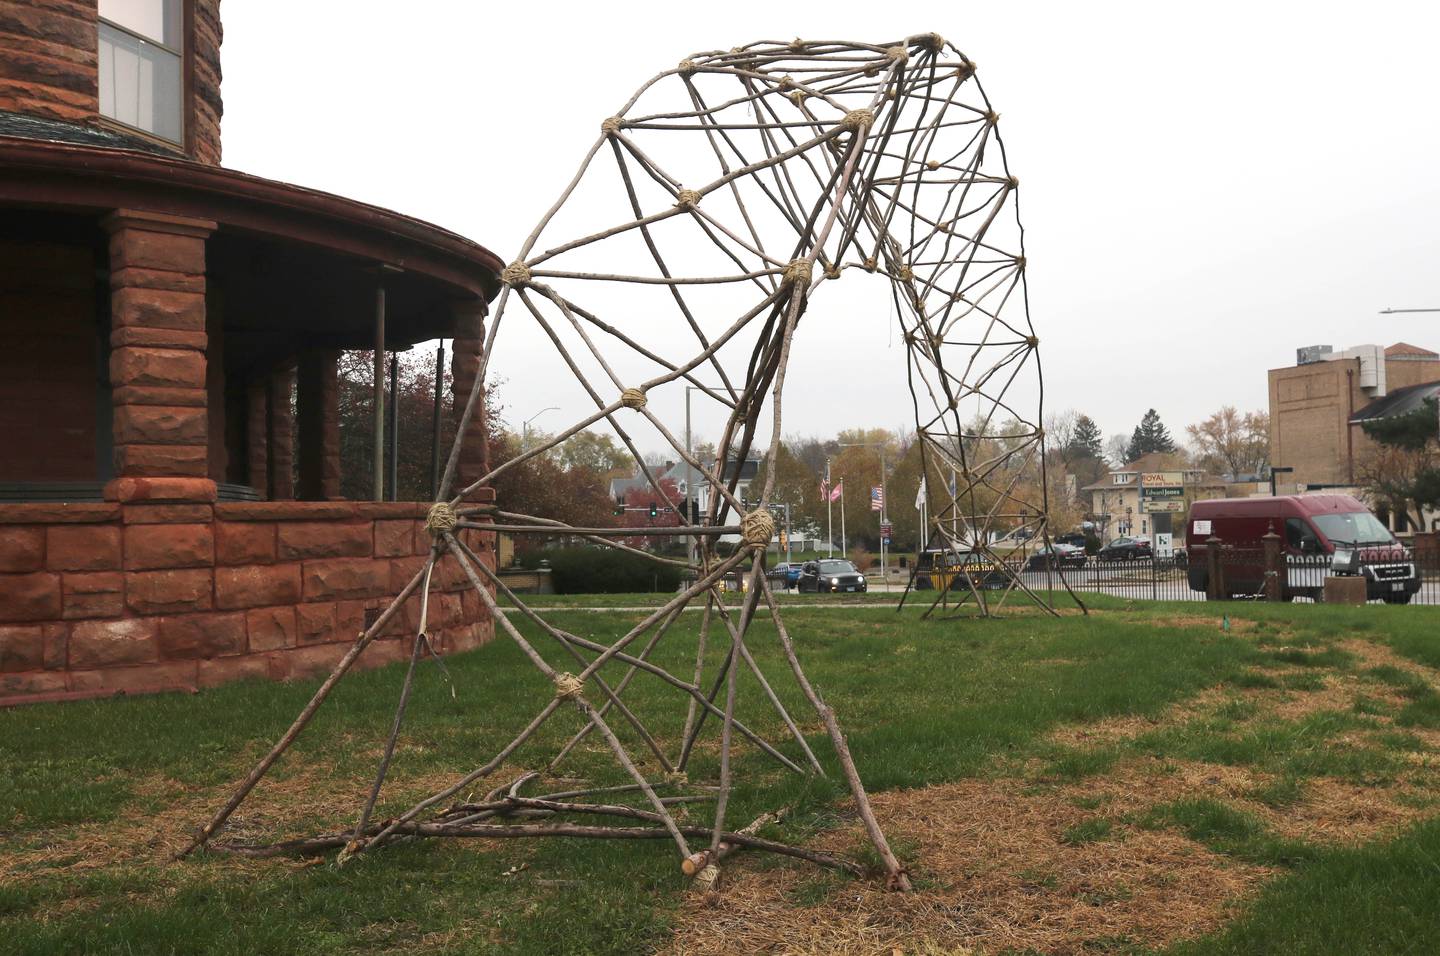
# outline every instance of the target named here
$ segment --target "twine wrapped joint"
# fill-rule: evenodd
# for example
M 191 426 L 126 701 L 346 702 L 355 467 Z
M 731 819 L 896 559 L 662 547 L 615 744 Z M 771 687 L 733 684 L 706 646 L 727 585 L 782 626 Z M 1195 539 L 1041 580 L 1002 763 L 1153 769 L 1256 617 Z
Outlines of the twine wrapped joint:
M 908 265 L 902 265 L 896 273 L 896 280 L 903 282 L 911 282 L 914 278 L 914 274 L 912 268 Z
M 618 134 L 622 126 L 622 119 L 618 116 L 611 116 L 603 121 L 601 125 L 602 132 L 607 135 L 613 135 Z
M 763 549 L 767 548 L 774 536 L 776 527 L 773 515 L 766 509 L 761 508 L 750 512 L 741 517 L 741 533 L 746 545 L 756 549 Z
M 677 194 L 677 201 L 676 206 L 683 209 L 693 209 L 703 199 L 703 194 L 696 190 L 686 189 L 681 189 Z
M 621 403 L 624 407 L 637 410 L 643 408 L 647 403 L 647 399 L 644 390 L 635 387 L 625 388 L 621 395 Z
M 848 130 L 855 130 L 868 129 L 873 125 L 875 118 L 873 110 L 866 108 L 852 110 L 846 113 L 841 125 Z
M 573 674 L 566 672 L 558 675 L 554 678 L 555 692 L 557 698 L 564 700 L 571 700 L 583 695 L 584 687 L 584 682 Z
M 720 875 L 720 871 L 719 867 L 713 864 L 708 864 L 694 879 L 694 888 L 700 891 L 705 892 L 712 890 Z
M 908 61 L 909 54 L 906 48 L 902 46 L 897 46 L 886 49 L 886 57 L 902 64 Z
M 424 526 L 432 538 L 438 538 L 453 531 L 459 519 L 457 514 L 448 502 L 436 502 L 428 510 Z
M 812 277 L 813 271 L 813 262 L 808 259 L 802 258 L 793 260 L 786 266 L 783 275 L 783 284 L 788 285 L 798 284 L 808 285 Z
M 500 274 L 500 280 L 510 287 L 520 287 L 528 284 L 532 278 L 530 270 L 523 261 L 517 260 L 504 268 Z
M 693 75 L 698 69 L 698 66 L 693 59 L 684 59 L 679 62 L 678 66 L 678 70 L 682 75 L 687 76 Z

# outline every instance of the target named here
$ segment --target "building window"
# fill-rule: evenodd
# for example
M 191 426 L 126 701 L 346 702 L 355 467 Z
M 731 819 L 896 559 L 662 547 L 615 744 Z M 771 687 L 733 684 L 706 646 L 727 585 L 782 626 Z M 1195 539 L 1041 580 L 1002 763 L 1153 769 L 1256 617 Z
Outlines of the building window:
M 101 115 L 177 144 L 182 143 L 182 0 L 99 0 L 99 98 Z

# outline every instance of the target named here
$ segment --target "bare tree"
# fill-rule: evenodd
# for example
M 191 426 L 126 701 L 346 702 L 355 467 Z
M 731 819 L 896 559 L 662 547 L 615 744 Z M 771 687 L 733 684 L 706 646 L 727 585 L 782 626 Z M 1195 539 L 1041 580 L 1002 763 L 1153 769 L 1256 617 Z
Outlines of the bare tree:
M 1268 463 L 1269 441 L 1269 414 L 1262 410 L 1241 414 L 1234 406 L 1226 405 L 1199 423 L 1187 426 L 1187 432 L 1199 458 L 1214 470 L 1221 470 L 1232 476 L 1259 475 Z

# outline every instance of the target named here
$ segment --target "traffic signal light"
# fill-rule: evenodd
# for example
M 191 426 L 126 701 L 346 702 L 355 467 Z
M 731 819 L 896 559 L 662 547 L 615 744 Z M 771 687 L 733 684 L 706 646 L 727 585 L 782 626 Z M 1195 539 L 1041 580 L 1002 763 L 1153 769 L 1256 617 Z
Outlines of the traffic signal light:
M 652 502 L 649 506 L 649 516 L 652 520 L 656 518 L 658 513 L 657 503 Z

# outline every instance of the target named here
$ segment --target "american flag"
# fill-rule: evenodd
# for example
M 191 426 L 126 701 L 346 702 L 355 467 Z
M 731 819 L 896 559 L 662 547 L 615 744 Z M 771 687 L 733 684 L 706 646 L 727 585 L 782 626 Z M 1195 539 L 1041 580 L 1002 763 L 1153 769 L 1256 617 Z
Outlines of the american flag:
M 870 499 L 870 510 L 875 511 L 884 511 L 884 491 L 882 486 L 873 486 L 871 490 Z

